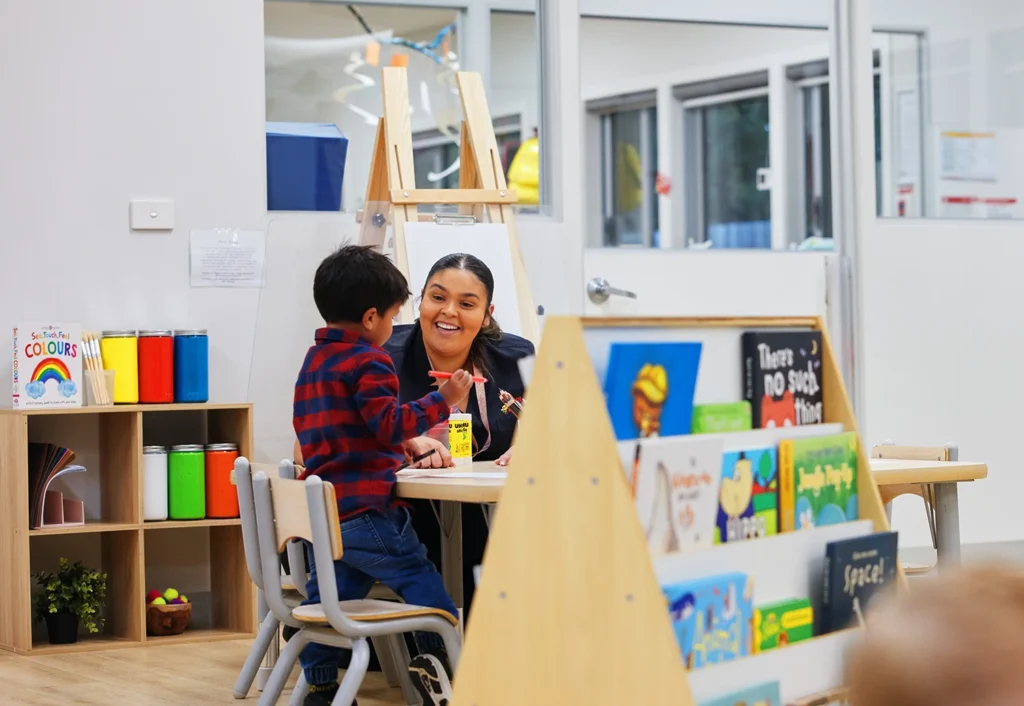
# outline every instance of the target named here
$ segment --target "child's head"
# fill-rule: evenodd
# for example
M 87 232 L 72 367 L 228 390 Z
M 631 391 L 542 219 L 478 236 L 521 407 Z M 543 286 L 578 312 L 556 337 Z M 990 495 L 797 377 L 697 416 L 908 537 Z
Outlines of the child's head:
M 863 639 L 851 652 L 846 666 L 851 706 L 1016 706 L 1024 703 L 1024 572 L 993 567 L 970 569 L 914 582 L 907 591 L 889 595 L 873 607 Z
M 316 271 L 313 287 L 314 300 L 320 314 L 328 325 L 355 331 L 377 345 L 381 345 L 391 337 L 392 321 L 411 294 L 406 279 L 390 260 L 370 247 L 344 246 L 325 258 Z

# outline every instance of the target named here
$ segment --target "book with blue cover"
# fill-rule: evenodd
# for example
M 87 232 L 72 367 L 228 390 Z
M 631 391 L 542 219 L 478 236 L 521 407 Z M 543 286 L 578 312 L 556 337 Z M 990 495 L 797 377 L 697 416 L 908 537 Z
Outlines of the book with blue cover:
M 700 702 L 699 706 L 781 706 L 781 699 L 779 682 L 774 681 L 760 684 L 723 696 Z
M 871 600 L 889 587 L 895 585 L 898 537 L 897 532 L 883 532 L 827 543 L 824 573 L 824 586 L 818 631 L 820 635 L 854 626 L 862 622 Z
M 715 544 L 725 543 L 776 535 L 779 527 L 778 508 L 778 472 L 776 449 L 771 447 L 725 452 L 722 456 L 722 477 L 715 535 Z
M 663 586 L 677 639 L 685 667 L 690 670 L 747 656 L 752 653 L 753 585 L 752 578 L 740 571 Z
M 604 386 L 607 406 L 617 440 L 691 434 L 693 403 L 702 346 L 701 342 L 649 342 L 637 343 L 617 342 L 611 344 Z

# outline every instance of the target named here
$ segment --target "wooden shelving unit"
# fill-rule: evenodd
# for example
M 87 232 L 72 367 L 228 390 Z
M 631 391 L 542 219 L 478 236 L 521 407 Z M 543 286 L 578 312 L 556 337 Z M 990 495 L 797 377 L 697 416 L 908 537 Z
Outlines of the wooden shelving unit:
M 214 403 L 89 407 L 54 410 L 0 410 L 0 645 L 0 649 L 31 655 L 89 651 L 156 644 L 188 643 L 253 637 L 256 627 L 255 594 L 246 569 L 239 519 L 143 522 L 142 453 L 143 444 L 209 443 L 224 442 L 238 443 L 240 455 L 253 456 L 253 410 L 251 404 L 218 404 Z M 32 573 L 41 557 L 58 553 L 74 561 L 83 543 L 101 558 L 97 567 L 108 573 L 105 633 L 68 645 L 53 645 L 33 640 Z M 91 483 L 98 483 L 100 517 L 81 526 L 29 529 L 27 447 L 30 441 L 57 443 L 78 450 L 71 440 L 81 439 L 84 428 L 98 454 L 98 463 L 86 463 Z M 148 574 L 163 570 L 164 556 L 156 550 L 147 554 L 147 545 L 182 532 L 186 547 L 194 547 L 195 528 L 203 528 L 208 538 L 208 566 L 197 567 L 209 575 L 209 592 L 205 623 L 174 637 L 152 638 L 145 635 L 145 595 Z

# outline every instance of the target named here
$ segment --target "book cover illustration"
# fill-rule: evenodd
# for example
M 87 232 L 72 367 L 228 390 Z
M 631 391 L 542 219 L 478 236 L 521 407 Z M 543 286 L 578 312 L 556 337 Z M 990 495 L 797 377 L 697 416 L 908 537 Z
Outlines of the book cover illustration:
M 13 330 L 12 386 L 12 404 L 14 408 L 62 407 L 81 407 L 82 400 L 81 326 L 76 324 L 50 324 L 30 323 L 17 325 Z
M 715 533 L 715 544 L 759 538 L 777 534 L 779 525 L 778 514 L 778 474 L 776 449 L 771 447 L 741 451 L 732 451 L 722 454 L 722 477 Z
M 663 591 L 667 599 L 673 626 L 686 668 L 691 670 L 747 656 L 751 653 L 751 634 L 753 581 L 745 574 L 737 572 L 664 586 Z
M 764 428 L 816 424 L 823 422 L 823 402 L 820 382 L 821 368 L 821 333 L 817 331 L 749 331 L 742 334 L 741 345 L 743 364 L 744 398 L 752 404 L 752 421 L 754 428 Z
M 759 684 L 724 696 L 700 702 L 699 706 L 781 706 L 780 683 L 776 681 Z
M 757 653 L 802 641 L 814 636 L 814 619 L 812 605 L 810 599 L 800 598 L 759 606 L 754 609 L 753 630 L 753 651 Z
M 841 523 L 857 519 L 858 515 L 858 449 L 856 432 L 844 432 L 839 434 L 784 440 L 779 444 L 779 497 L 781 513 L 780 531 L 790 531 Z
M 897 532 L 882 532 L 844 540 L 830 542 L 826 546 L 822 608 L 819 620 L 819 634 L 824 634 L 862 623 L 872 599 L 895 582 L 898 538 Z
M 628 343 L 619 342 L 611 344 L 604 388 L 608 410 L 617 440 L 690 434 L 692 421 L 693 398 L 699 366 L 702 344 L 698 342 L 672 342 Z
M 634 503 L 652 555 L 656 556 L 679 552 L 683 553 L 713 546 L 722 464 L 722 439 L 680 436 L 640 441 Z
M 713 404 L 693 405 L 692 434 L 725 433 L 747 431 L 752 429 L 752 422 L 751 405 L 747 400 L 742 402 Z

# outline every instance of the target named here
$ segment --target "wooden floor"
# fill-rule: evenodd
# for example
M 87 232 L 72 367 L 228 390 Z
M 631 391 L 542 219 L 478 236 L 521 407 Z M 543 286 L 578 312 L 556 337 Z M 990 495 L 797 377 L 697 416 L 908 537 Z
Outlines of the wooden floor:
M 234 700 L 232 687 L 251 645 L 250 641 L 225 642 L 122 649 L 88 653 L 22 657 L 0 650 L 0 703 L 39 706 L 67 706 L 71 704 L 153 706 L 255 704 L 260 694 L 253 688 L 245 701 Z M 387 687 L 381 673 L 368 673 L 359 694 L 359 706 L 394 706 L 403 703 L 400 690 Z M 285 704 L 297 674 L 297 669 L 278 704 Z

